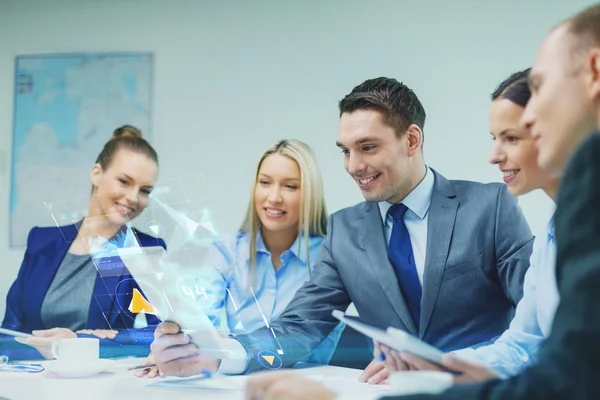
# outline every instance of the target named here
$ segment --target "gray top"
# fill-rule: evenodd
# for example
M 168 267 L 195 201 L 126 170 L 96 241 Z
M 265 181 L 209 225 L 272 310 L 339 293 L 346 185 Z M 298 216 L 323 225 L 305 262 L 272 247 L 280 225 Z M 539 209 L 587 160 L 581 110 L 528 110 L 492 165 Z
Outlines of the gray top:
M 87 328 L 88 314 L 94 286 L 97 274 L 97 270 L 90 255 L 76 255 L 67 252 L 56 273 L 44 298 L 41 309 L 41 320 L 48 329 L 56 327 L 68 328 L 74 331 Z

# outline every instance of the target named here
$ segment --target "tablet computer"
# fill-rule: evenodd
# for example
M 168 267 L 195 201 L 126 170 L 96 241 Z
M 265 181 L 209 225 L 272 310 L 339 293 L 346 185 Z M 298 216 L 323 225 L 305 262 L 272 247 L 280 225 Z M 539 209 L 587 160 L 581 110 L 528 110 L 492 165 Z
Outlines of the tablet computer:
M 233 354 L 226 346 L 226 342 L 218 332 L 204 310 L 206 304 L 203 300 L 201 291 L 196 283 L 193 271 L 182 271 L 175 268 L 166 261 L 166 252 L 162 246 L 123 248 L 118 250 L 119 256 L 124 264 L 143 292 L 143 298 L 138 297 L 138 310 L 129 310 L 136 313 L 141 307 L 146 314 L 151 313 L 156 315 L 163 321 L 171 321 L 177 323 L 183 332 L 189 335 L 192 343 L 198 347 L 198 354 L 215 358 L 231 358 Z
M 341 311 L 335 309 L 332 313 L 335 318 L 343 322 L 354 329 L 364 334 L 372 339 L 398 351 L 410 353 L 441 366 L 441 358 L 444 353 L 440 350 L 409 334 L 401 330 L 391 327 L 385 330 L 371 326 L 361 321 L 356 317 L 346 315 Z

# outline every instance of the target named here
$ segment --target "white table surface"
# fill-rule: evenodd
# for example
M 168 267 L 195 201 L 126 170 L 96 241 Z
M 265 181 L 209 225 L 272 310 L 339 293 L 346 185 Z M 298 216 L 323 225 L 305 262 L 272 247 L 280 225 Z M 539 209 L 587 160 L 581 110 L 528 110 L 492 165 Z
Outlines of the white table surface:
M 150 383 L 162 378 L 147 379 L 135 377 L 132 371 L 126 371 L 128 367 L 141 364 L 144 359 L 129 359 L 115 360 L 110 371 L 88 378 L 61 378 L 47 371 L 39 373 L 9 372 L 0 372 L 0 396 L 11 400 L 32 399 L 60 399 L 105 400 L 120 399 L 133 400 L 140 399 L 147 400 L 162 399 L 166 400 L 205 399 L 244 399 L 243 391 L 186 390 L 146 387 Z M 363 399 L 375 399 L 385 394 L 389 390 L 385 387 L 359 383 L 357 379 L 362 370 L 329 366 L 318 366 L 298 369 L 294 372 L 313 378 L 321 377 L 328 387 L 340 394 L 353 394 L 352 398 Z

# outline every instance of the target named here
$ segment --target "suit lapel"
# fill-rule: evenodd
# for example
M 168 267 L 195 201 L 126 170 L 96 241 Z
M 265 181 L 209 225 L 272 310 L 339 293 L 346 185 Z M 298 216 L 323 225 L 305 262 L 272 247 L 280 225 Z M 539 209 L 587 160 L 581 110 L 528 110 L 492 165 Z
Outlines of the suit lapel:
M 361 245 L 366 252 L 370 262 L 371 267 L 380 284 L 383 291 L 401 320 L 407 329 L 411 334 L 416 335 L 417 331 L 416 327 L 409 310 L 401 293 L 397 277 L 392 266 L 387 257 L 387 248 L 382 221 L 377 203 L 370 203 L 366 203 L 367 212 L 363 214 L 363 220 L 360 239 Z
M 451 185 L 443 176 L 434 171 L 435 182 L 429 209 L 427 243 L 426 256 L 424 270 L 419 337 L 423 337 L 432 314 L 439 291 L 448 255 L 459 202 Z

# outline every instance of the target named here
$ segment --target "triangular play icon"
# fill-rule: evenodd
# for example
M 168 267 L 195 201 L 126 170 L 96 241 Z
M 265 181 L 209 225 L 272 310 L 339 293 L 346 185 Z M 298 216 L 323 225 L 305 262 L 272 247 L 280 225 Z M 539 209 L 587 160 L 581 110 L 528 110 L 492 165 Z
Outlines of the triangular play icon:
M 263 355 L 262 358 L 270 364 L 268 365 L 273 365 L 275 358 L 275 356 L 267 356 Z
M 131 302 L 128 309 L 131 312 L 135 314 L 142 313 L 155 315 L 159 313 L 142 295 L 137 288 L 134 288 L 133 291 L 132 301 Z
M 150 225 L 149 228 L 154 234 L 156 236 L 158 236 L 159 235 L 160 229 L 158 226 L 159 225 Z
M 240 319 L 236 325 L 234 329 L 237 331 L 243 331 L 245 330 L 241 321 Z

